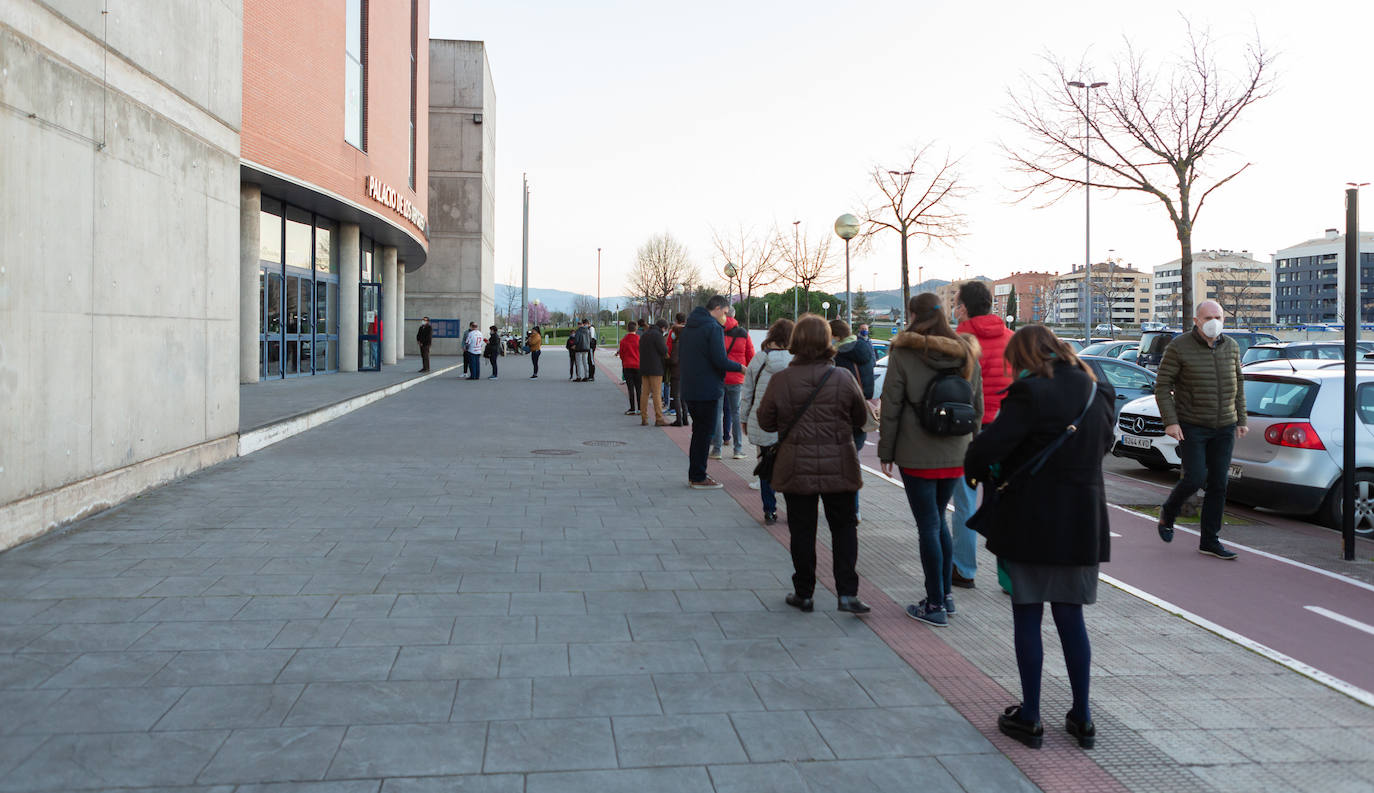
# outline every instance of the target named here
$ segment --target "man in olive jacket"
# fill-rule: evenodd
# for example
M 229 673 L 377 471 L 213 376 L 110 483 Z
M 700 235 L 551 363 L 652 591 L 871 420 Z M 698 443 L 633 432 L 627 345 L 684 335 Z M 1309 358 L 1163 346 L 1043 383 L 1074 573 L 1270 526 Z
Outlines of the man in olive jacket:
M 1205 484 L 1199 553 L 1233 561 L 1238 555 L 1222 545 L 1219 539 L 1234 440 L 1248 433 L 1239 344 L 1222 334 L 1224 312 L 1218 302 L 1207 300 L 1198 305 L 1192 330 L 1175 338 L 1166 348 L 1159 367 L 1155 393 L 1166 435 L 1177 440 L 1182 469 L 1181 478 L 1162 506 L 1157 532 L 1165 543 L 1172 541 L 1175 522 L 1184 501 Z

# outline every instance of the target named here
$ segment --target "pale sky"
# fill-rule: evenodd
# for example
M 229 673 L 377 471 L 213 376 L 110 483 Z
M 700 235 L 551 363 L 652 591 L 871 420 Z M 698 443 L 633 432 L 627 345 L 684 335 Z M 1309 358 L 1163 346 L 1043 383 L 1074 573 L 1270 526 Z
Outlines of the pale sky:
M 1194 249 L 1250 250 L 1258 259 L 1344 224 L 1344 183 L 1374 181 L 1374 45 L 1374 2 L 1211 0 L 1184 5 L 1086 2 L 820 2 L 589 0 L 580 3 L 528 0 L 472 3 L 432 0 L 431 37 L 485 41 L 496 90 L 496 280 L 518 282 L 521 251 L 521 173 L 531 182 L 530 286 L 595 293 L 597 247 L 602 248 L 601 294 L 621 295 L 637 246 L 666 229 L 686 244 L 695 263 L 712 278 L 711 229 L 790 227 L 798 219 L 817 236 L 874 193 L 866 175 L 874 165 L 898 168 L 914 143 L 931 140 L 963 157 L 965 181 L 977 191 L 960 206 L 969 219 L 969 234 L 951 249 L 915 250 L 911 262 L 913 283 L 920 263 L 927 278 L 999 277 L 1017 270 L 1064 271 L 1083 260 L 1084 222 L 1081 192 L 1046 210 L 1011 202 L 1016 181 L 996 143 L 1019 140 L 1006 120 L 1007 93 L 1046 51 L 1075 63 L 1086 51 L 1104 80 L 1125 36 L 1152 55 L 1174 53 L 1185 34 L 1180 9 L 1197 26 L 1209 26 L 1224 61 L 1241 70 L 1243 46 L 1256 34 L 1276 54 L 1277 92 L 1250 109 L 1222 142 L 1231 151 L 1213 167 L 1252 162 L 1250 170 L 1209 198 L 1195 230 Z M 1092 256 L 1097 262 L 1111 254 L 1146 270 L 1180 255 L 1172 226 L 1159 202 L 1134 194 L 1093 193 Z M 900 285 L 895 235 L 852 264 L 855 287 L 890 289 Z

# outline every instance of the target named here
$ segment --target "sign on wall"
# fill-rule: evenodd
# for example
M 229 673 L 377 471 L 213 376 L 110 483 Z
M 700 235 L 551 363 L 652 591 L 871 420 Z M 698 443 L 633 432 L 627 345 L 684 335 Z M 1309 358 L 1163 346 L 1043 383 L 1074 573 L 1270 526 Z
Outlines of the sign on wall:
M 393 188 L 371 175 L 366 177 L 365 185 L 366 195 L 399 214 L 413 225 L 423 234 L 427 235 L 427 221 L 424 215 L 406 198 Z

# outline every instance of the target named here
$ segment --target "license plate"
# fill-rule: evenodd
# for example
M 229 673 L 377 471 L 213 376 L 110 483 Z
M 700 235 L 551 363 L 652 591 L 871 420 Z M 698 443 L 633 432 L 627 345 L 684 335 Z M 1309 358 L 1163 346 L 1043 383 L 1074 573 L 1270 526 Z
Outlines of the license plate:
M 1228 476 L 1231 479 L 1238 479 L 1242 477 L 1243 471 L 1243 466 L 1240 464 L 1233 464 L 1235 463 L 1229 465 Z
M 1122 441 L 1123 445 L 1135 448 L 1150 448 L 1152 445 L 1151 439 L 1147 438 L 1130 435 L 1122 435 Z

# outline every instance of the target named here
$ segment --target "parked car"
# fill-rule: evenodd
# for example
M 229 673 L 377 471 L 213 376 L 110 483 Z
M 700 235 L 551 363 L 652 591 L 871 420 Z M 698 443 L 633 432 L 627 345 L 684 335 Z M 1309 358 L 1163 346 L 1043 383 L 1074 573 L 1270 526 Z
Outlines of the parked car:
M 1153 395 L 1156 375 L 1142 367 L 1107 356 L 1081 355 L 1080 358 L 1092 368 L 1100 381 L 1110 383 L 1117 392 L 1117 414 L 1120 415 L 1122 408 L 1129 402 L 1147 396 Z
M 890 350 L 889 341 L 872 340 L 875 355 L 874 376 L 874 398 L 880 397 L 885 378 L 887 367 L 887 356 Z
M 1163 471 L 1179 466 L 1181 462 L 1177 449 L 1177 441 L 1165 435 L 1156 400 L 1152 394 L 1125 403 L 1118 411 L 1116 438 L 1112 451 L 1113 456 L 1133 459 L 1150 470 Z
M 1340 526 L 1342 506 L 1343 416 L 1344 362 L 1306 362 L 1296 370 L 1275 364 L 1251 367 L 1244 374 L 1249 434 L 1235 443 L 1227 496 L 1238 503 L 1280 511 L 1314 516 L 1331 527 Z M 1356 531 L 1365 536 L 1374 535 L 1374 424 L 1374 365 L 1359 365 L 1356 389 Z
M 1080 355 L 1098 355 L 1107 357 L 1118 358 L 1129 349 L 1138 349 L 1138 339 L 1112 342 L 1096 342 L 1085 347 L 1078 351 Z
M 1138 364 L 1139 351 L 1138 344 L 1127 349 L 1120 354 L 1119 359 L 1126 362 Z
M 1075 352 L 1081 351 L 1087 346 L 1096 343 L 1109 343 L 1114 341 L 1113 339 L 1104 337 L 1093 337 L 1087 340 L 1076 337 L 1058 337 L 1062 341 L 1068 343 L 1074 348 Z
M 1141 324 L 1141 331 L 1146 332 L 1164 330 L 1168 327 L 1165 323 L 1150 321 L 1152 322 L 1145 322 Z
M 1093 333 L 1100 334 L 1105 334 L 1122 332 L 1123 328 L 1114 324 L 1103 323 L 1098 325 L 1093 329 Z
M 1143 333 L 1139 345 L 1140 352 L 1137 360 L 1137 364 L 1156 371 L 1164 351 L 1172 340 L 1183 331 L 1176 329 L 1168 329 Z M 1236 341 L 1240 346 L 1242 354 L 1255 344 L 1277 342 L 1279 338 L 1267 333 L 1238 329 L 1224 331 L 1225 335 Z
M 1337 342 L 1274 342 L 1255 344 L 1243 353 L 1242 364 L 1247 365 L 1262 361 L 1281 359 L 1305 359 L 1344 360 L 1344 344 Z

